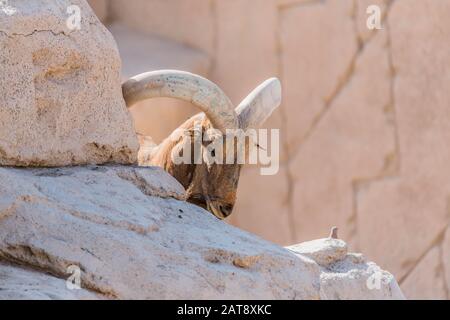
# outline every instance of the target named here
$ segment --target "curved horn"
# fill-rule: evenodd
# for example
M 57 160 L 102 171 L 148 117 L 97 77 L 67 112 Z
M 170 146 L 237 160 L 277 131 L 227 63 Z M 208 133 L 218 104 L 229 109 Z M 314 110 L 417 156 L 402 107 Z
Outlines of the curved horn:
M 160 97 L 166 97 L 180 99 L 192 103 L 201 109 L 212 123 L 213 127 L 225 133 L 225 129 L 234 129 L 238 128 L 238 119 L 231 101 L 219 87 L 210 81 L 198 75 L 187 72 L 172 70 L 160 70 L 140 74 L 133 77 L 126 81 L 122 86 L 123 95 L 128 108 L 142 100 Z
M 282 94 L 280 81 L 276 78 L 270 78 L 262 83 L 247 96 L 239 105 L 236 109 L 236 113 L 238 114 L 240 125 L 242 129 L 253 128 L 257 128 L 262 125 L 276 108 L 278 108 L 281 103 L 281 96 Z

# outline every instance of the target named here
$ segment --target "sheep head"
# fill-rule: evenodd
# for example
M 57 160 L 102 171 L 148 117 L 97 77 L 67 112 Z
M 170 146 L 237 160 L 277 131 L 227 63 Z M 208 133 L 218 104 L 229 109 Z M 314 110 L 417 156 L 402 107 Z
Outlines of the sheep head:
M 127 107 L 132 107 L 135 103 L 146 99 L 160 97 L 169 97 L 187 101 L 198 107 L 203 112 L 192 117 L 178 128 L 158 146 L 150 150 L 148 164 L 160 166 L 177 179 L 186 189 L 187 201 L 205 208 L 221 220 L 230 215 L 235 204 L 237 188 L 242 164 L 237 161 L 239 148 L 249 148 L 249 140 L 245 140 L 243 145 L 232 132 L 238 131 L 242 132 L 250 128 L 258 128 L 281 103 L 281 85 L 277 78 L 268 79 L 254 90 L 235 109 L 230 100 L 220 88 L 205 78 L 191 73 L 173 70 L 161 70 L 141 74 L 131 78 L 123 84 L 122 88 Z M 214 162 L 200 160 L 210 158 L 211 151 L 220 153 L 214 157 L 223 161 Z M 189 161 L 180 162 L 174 161 L 174 156 L 188 157 Z M 215 145 L 219 141 L 224 142 L 219 149 L 209 147 Z M 199 150 L 197 137 L 201 137 Z M 183 154 L 186 150 L 190 150 L 189 154 Z M 200 155 L 202 159 L 196 159 Z

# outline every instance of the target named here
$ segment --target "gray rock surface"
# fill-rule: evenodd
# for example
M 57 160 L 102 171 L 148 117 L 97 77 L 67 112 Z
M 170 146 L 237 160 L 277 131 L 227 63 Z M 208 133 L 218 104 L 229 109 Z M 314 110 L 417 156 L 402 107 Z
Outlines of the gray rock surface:
M 62 0 L 58 1 L 38 0 L 29 1 L 17 0 L 9 0 L 0 2 L 0 165 L 23 166 L 56 166 L 86 164 L 98 164 L 108 162 L 129 164 L 136 162 L 139 147 L 132 120 L 122 97 L 120 73 L 121 63 L 116 44 L 112 36 L 96 17 L 85 0 Z M 80 29 L 68 27 L 76 25 L 70 17 L 77 12 L 68 10 L 69 6 L 78 6 L 80 15 Z
M 0 299 L 5 300 L 61 300 L 98 299 L 102 299 L 101 295 L 96 294 L 84 289 L 76 290 L 69 290 L 66 285 L 66 281 L 41 272 L 6 264 L 0 263 Z
M 365 288 L 366 279 L 360 275 L 370 275 L 369 264 L 354 260 L 351 254 L 325 268 L 306 256 L 278 246 L 220 221 L 203 209 L 184 202 L 184 190 L 178 182 L 160 169 L 118 166 L 91 166 L 85 167 L 38 169 L 0 168 L 0 272 L 1 282 L 0 299 L 15 297 L 65 299 L 79 298 L 160 299 L 299 299 L 355 298 L 362 299 L 377 297 L 400 299 L 402 294 L 383 285 L 378 296 Z M 64 289 L 70 266 L 80 267 L 82 290 Z M 324 251 L 329 253 L 331 247 L 324 245 Z
M 373 262 L 369 262 L 362 254 L 354 253 L 348 253 L 346 243 L 339 239 L 327 238 L 323 238 L 287 247 L 287 249 L 299 256 L 307 256 L 314 260 L 321 267 L 320 284 L 320 298 L 324 300 L 374 299 L 374 300 L 397 299 L 405 299 L 401 290 L 393 275 L 382 269 Z
M 325 267 L 337 261 L 341 260 L 346 257 L 347 253 L 347 244 L 343 241 L 338 239 L 328 238 L 314 240 L 305 242 L 288 247 L 288 249 L 311 258 L 317 262 L 320 265 Z

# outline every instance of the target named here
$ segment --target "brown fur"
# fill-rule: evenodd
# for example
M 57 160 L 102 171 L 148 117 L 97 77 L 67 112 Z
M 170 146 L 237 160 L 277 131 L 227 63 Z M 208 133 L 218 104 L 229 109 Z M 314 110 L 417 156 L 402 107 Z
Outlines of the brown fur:
M 195 116 L 188 120 L 158 146 L 149 139 L 141 137 L 141 148 L 139 152 L 139 164 L 144 165 L 155 165 L 163 168 L 180 182 L 186 189 L 188 201 L 203 207 L 211 212 L 217 217 L 222 219 L 231 214 L 236 200 L 236 195 L 241 167 L 241 161 L 237 161 L 237 155 L 241 156 L 241 151 L 248 151 L 249 146 L 254 146 L 247 140 L 241 140 L 242 136 L 234 136 L 234 150 L 228 150 L 232 146 L 227 147 L 227 138 L 219 133 L 206 138 L 211 141 L 201 141 L 201 150 L 195 150 L 195 146 L 199 146 L 198 136 L 196 130 L 209 133 L 213 123 L 215 128 L 224 132 L 229 128 L 240 129 L 258 128 L 281 103 L 281 85 L 278 79 L 274 78 L 267 79 L 256 88 L 235 108 L 222 90 L 214 84 L 200 76 L 185 72 L 174 70 L 159 70 L 140 74 L 131 78 L 122 85 L 123 95 L 128 107 L 141 100 L 159 97 L 169 97 L 191 102 L 205 112 L 211 121 L 202 113 Z M 182 162 L 190 155 L 178 155 L 174 152 L 183 153 L 191 143 L 191 160 L 195 156 L 202 156 L 201 161 L 192 161 L 187 164 L 176 164 L 172 159 L 173 155 Z M 223 164 L 211 163 L 221 155 L 226 159 L 235 161 L 222 161 Z M 218 144 L 216 138 L 223 142 L 223 150 L 217 150 Z M 217 153 L 211 158 L 205 156 L 213 150 Z M 197 154 L 193 151 L 200 151 L 200 155 Z M 251 153 L 245 152 L 245 157 Z M 199 127 L 196 122 L 202 123 Z
M 186 188 L 187 201 L 202 207 L 221 219 L 226 218 L 232 212 L 236 199 L 236 195 L 240 173 L 242 165 L 238 164 L 218 164 L 213 164 L 208 166 L 203 160 L 201 164 L 185 164 L 174 164 L 171 157 L 172 151 L 177 145 L 183 143 L 182 139 L 191 139 L 192 146 L 191 150 L 193 150 L 194 123 L 201 120 L 201 126 L 203 133 L 212 127 L 210 122 L 203 114 L 199 114 L 185 121 L 185 123 L 178 128 L 186 131 L 190 134 L 178 137 L 176 140 L 172 136 L 167 138 L 158 146 L 151 150 L 151 154 L 142 158 L 152 159 L 147 164 L 159 166 L 176 178 Z M 202 155 L 204 149 L 209 142 L 207 141 L 202 144 Z M 226 155 L 226 149 L 222 154 Z M 193 160 L 193 154 L 191 154 L 191 160 Z

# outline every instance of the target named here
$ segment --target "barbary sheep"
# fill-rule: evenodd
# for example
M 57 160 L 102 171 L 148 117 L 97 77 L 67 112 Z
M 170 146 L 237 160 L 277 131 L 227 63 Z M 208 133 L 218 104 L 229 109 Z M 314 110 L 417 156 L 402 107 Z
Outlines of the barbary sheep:
M 195 137 L 199 132 L 203 135 L 213 129 L 220 135 L 205 135 L 209 137 L 202 140 L 200 154 L 211 151 L 207 147 L 220 137 L 225 142 L 228 135 L 235 130 L 258 129 L 271 114 L 281 104 L 281 85 L 277 78 L 268 79 L 255 89 L 235 108 L 230 100 L 218 86 L 201 76 L 186 72 L 173 70 L 160 70 L 140 74 L 129 79 L 122 86 L 124 98 L 128 108 L 140 101 L 151 98 L 166 97 L 180 99 L 191 103 L 199 108 L 203 112 L 190 118 L 159 145 L 147 150 L 141 147 L 140 165 L 155 165 L 161 167 L 173 176 L 185 187 L 187 200 L 208 210 L 218 218 L 223 219 L 231 214 L 236 200 L 236 194 L 242 163 L 236 162 L 237 148 L 249 148 L 248 139 L 243 145 L 233 143 L 232 147 L 227 147 L 227 143 L 223 144 L 223 157 L 231 156 L 234 160 L 220 163 L 201 162 L 195 161 L 193 151 L 195 147 L 189 149 L 192 153 L 188 156 L 192 161 L 180 163 L 174 160 L 174 154 L 181 156 L 186 145 L 194 144 Z

